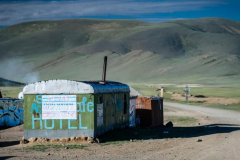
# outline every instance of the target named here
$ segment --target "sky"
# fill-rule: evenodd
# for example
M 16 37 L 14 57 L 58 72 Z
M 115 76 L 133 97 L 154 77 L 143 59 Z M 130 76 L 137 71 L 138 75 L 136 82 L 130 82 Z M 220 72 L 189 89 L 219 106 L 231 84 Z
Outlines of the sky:
M 159 22 L 178 19 L 198 18 L 207 17 L 220 17 L 240 21 L 240 0 L 54 0 L 56 1 L 48 0 L 0 0 L 0 26 L 8 26 L 27 21 L 44 20 L 57 20 L 61 19 L 84 18 L 111 19 L 135 19 L 150 22 Z

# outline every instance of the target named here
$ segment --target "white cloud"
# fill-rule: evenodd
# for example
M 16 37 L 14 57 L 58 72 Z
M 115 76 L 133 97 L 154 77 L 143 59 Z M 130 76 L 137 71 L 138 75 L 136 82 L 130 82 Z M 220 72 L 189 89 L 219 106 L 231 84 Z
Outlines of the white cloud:
M 46 2 L 40 1 L 10 2 L 5 2 L 0 3 L 0 25 L 8 25 L 15 24 L 20 22 L 33 20 L 54 19 L 70 18 L 74 17 L 95 16 L 121 15 L 124 16 L 140 16 L 145 14 L 160 13 L 169 13 L 174 12 L 187 11 L 200 10 L 206 7 L 217 5 L 220 3 L 218 2 L 213 2 L 209 0 L 203 1 L 174 1 L 156 2 L 142 1 L 138 2 L 131 0 L 104 0 L 102 1 L 96 0 L 94 1 L 58 1 Z

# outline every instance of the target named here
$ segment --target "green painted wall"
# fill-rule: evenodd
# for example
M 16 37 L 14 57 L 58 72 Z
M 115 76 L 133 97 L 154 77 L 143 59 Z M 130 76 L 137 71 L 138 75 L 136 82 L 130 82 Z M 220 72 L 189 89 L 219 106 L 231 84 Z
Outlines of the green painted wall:
M 48 130 L 46 129 L 55 130 L 68 130 L 72 129 L 76 130 L 93 129 L 94 129 L 94 95 L 90 94 L 79 94 L 81 95 L 76 95 L 77 97 L 77 119 L 75 120 L 58 119 L 50 120 L 42 120 L 41 115 L 42 117 L 42 95 L 24 95 L 24 129 L 27 130 Z M 86 106 L 89 104 L 89 107 Z
M 130 96 L 128 92 L 124 93 L 120 93 L 98 94 L 94 95 L 90 94 L 82 94 L 76 95 L 77 99 L 77 119 L 75 120 L 56 119 L 52 120 L 42 120 L 42 95 L 24 95 L 24 129 L 27 130 L 94 130 L 94 137 L 98 136 L 102 134 L 111 129 L 125 127 L 123 126 L 128 126 L 129 122 L 129 96 Z M 101 121 L 99 121 L 101 114 L 102 116 L 102 121 L 101 125 L 99 125 Z M 93 104 L 89 107 L 87 107 L 87 104 Z

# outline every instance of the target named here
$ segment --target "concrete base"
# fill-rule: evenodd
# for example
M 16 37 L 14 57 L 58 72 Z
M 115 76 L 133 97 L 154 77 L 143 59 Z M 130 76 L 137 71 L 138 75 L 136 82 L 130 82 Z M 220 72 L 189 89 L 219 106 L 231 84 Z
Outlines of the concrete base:
M 27 139 L 34 137 L 41 138 L 39 137 L 43 138 L 56 139 L 63 138 L 78 137 L 82 136 L 89 137 L 94 137 L 94 130 L 24 130 L 24 138 Z

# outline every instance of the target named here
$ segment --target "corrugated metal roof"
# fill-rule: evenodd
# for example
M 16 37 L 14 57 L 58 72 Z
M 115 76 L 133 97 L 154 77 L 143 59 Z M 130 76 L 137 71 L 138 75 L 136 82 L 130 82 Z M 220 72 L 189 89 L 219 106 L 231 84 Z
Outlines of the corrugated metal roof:
M 106 81 L 105 84 L 99 84 L 100 81 L 83 81 L 63 80 L 49 80 L 45 81 L 42 81 L 33 83 L 28 85 L 24 87 L 23 92 L 25 94 L 83 94 L 90 93 L 94 94 L 103 93 L 113 93 L 126 92 L 130 92 L 130 89 L 128 85 L 117 82 L 111 81 Z
M 106 81 L 105 84 L 100 84 L 99 82 L 101 81 L 84 81 L 82 82 L 88 84 L 92 86 L 94 90 L 94 93 L 106 93 L 115 92 L 113 93 L 122 92 L 130 92 L 130 89 L 128 85 L 122 83 L 111 81 Z

